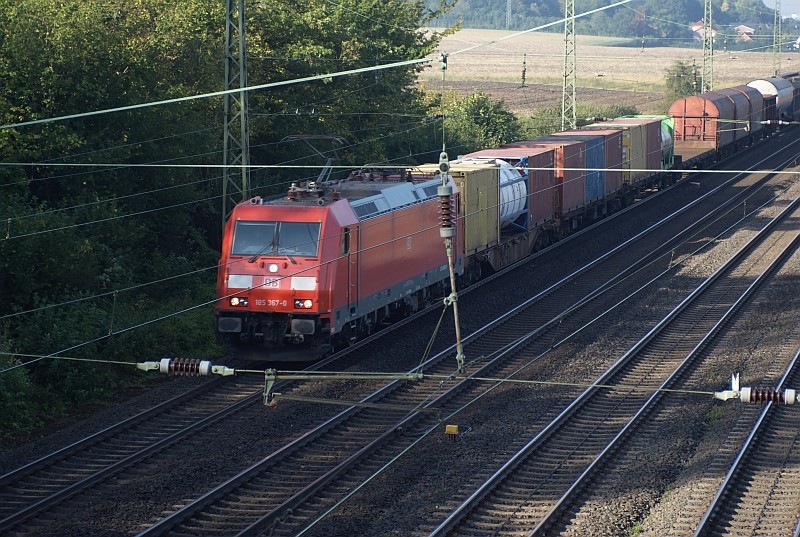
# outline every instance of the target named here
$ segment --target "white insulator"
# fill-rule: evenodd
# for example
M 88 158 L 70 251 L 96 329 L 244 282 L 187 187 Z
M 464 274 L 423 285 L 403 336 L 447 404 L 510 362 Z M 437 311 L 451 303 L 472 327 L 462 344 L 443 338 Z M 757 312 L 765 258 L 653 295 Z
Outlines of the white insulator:
M 198 370 L 198 374 L 202 376 L 206 376 L 211 372 L 212 366 L 211 362 L 207 360 L 204 360 L 200 362 Z
M 160 366 L 159 370 L 161 373 L 168 374 L 170 371 L 169 367 L 171 362 L 171 358 L 163 358 L 160 362 Z
M 785 404 L 788 405 L 792 405 L 796 403 L 796 391 L 793 389 L 786 389 L 784 393 L 785 400 Z
M 740 401 L 744 403 L 750 403 L 751 392 L 752 388 L 750 387 L 743 387 L 740 391 Z

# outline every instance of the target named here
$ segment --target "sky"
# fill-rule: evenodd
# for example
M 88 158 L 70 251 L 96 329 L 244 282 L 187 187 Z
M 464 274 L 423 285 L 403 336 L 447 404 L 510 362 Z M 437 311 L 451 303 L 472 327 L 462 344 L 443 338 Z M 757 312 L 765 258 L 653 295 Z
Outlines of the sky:
M 787 17 L 796 14 L 800 17 L 800 0 L 780 0 L 781 8 L 781 12 L 782 16 Z M 775 0 L 763 0 L 763 4 L 768 7 L 774 9 L 776 4 Z

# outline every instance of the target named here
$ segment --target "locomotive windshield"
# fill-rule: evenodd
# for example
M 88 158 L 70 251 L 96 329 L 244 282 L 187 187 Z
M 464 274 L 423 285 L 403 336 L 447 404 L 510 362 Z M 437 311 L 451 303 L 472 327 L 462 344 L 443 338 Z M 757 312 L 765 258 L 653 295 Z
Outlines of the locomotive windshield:
M 232 250 L 232 255 L 293 255 L 309 257 L 317 256 L 320 228 L 320 223 L 280 222 L 267 222 L 237 221 L 235 227 Z

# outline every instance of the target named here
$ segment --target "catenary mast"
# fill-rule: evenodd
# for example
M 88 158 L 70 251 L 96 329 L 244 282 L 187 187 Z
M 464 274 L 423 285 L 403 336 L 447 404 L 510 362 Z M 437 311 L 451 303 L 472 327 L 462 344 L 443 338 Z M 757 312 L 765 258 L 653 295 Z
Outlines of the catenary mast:
M 703 60 L 701 81 L 702 87 L 702 92 L 708 92 L 713 91 L 713 40 L 714 34 L 712 20 L 712 5 L 711 0 L 704 0 L 704 7 L 703 32 Z
M 780 0 L 776 0 L 775 6 L 773 30 L 773 75 L 777 76 L 781 71 L 781 58 L 780 60 L 781 51 L 782 27 L 781 29 L 782 18 L 780 12 Z
M 244 0 L 226 0 L 225 69 L 225 90 L 232 90 L 238 87 L 243 91 L 224 94 L 224 129 L 222 195 L 222 227 L 235 204 L 249 197 L 249 147 L 248 110 L 247 80 L 244 9 Z
M 575 9 L 574 0 L 565 0 L 565 15 L 564 38 L 565 45 L 564 56 L 564 65 L 562 91 L 562 130 L 577 128 L 576 113 L 576 59 L 575 36 Z

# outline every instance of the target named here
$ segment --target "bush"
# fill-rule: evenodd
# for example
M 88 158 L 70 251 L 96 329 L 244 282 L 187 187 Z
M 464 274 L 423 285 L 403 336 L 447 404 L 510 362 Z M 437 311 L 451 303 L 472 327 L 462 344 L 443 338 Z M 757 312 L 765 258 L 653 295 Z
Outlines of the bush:
M 13 446 L 13 441 L 20 436 L 25 436 L 36 427 L 42 425 L 39 416 L 39 408 L 35 401 L 39 400 L 34 396 L 35 388 L 25 367 L 18 367 L 22 362 L 10 356 L 0 356 L 0 450 Z M 0 349 L 5 349 L 1 345 Z

